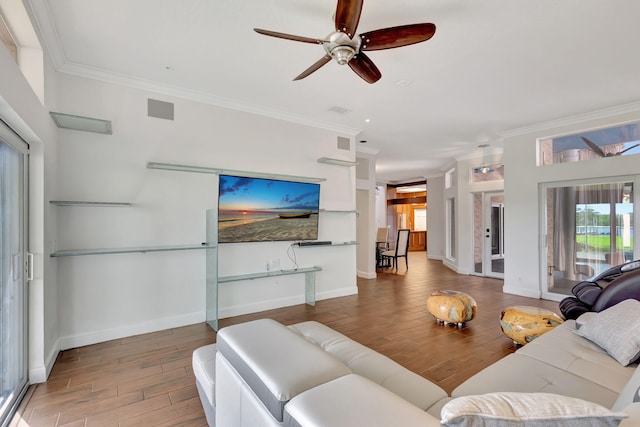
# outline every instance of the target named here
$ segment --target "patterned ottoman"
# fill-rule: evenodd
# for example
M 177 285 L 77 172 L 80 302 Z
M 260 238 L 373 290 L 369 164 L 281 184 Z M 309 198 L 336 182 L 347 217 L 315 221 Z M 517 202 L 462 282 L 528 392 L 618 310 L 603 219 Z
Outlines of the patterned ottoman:
M 463 292 L 452 290 L 437 290 L 432 293 L 427 300 L 427 310 L 435 317 L 437 321 L 447 324 L 456 324 L 459 326 L 475 318 L 477 307 L 476 301 L 470 296 Z
M 531 341 L 565 321 L 562 318 L 552 311 L 540 308 L 528 306 L 513 306 L 508 307 L 503 310 L 500 318 L 500 322 L 503 333 L 508 337 L 512 339 L 514 343 L 523 345 Z

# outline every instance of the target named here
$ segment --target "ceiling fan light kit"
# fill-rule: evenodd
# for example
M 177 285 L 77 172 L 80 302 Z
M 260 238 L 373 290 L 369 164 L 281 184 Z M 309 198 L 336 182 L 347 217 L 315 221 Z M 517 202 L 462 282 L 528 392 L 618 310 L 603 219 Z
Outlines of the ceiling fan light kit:
M 358 25 L 364 0 L 338 0 L 335 15 L 335 31 L 325 39 L 318 39 L 287 34 L 273 31 L 254 28 L 257 33 L 264 35 L 306 43 L 321 44 L 327 54 L 293 79 L 296 80 L 303 79 L 320 68 L 333 59 L 340 65 L 348 64 L 356 74 L 369 83 L 373 83 L 381 79 L 381 73 L 373 62 L 365 55 L 363 51 L 381 50 L 394 48 L 422 42 L 429 39 L 435 34 L 436 26 L 431 23 L 412 24 L 381 29 L 358 35 L 354 35 Z

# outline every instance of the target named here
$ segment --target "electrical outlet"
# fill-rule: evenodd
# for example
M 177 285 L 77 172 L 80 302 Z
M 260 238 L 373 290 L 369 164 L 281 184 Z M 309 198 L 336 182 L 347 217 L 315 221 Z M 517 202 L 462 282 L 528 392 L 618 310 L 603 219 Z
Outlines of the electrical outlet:
M 266 271 L 275 271 L 280 269 L 280 259 L 278 258 L 274 258 L 266 261 L 265 262 Z

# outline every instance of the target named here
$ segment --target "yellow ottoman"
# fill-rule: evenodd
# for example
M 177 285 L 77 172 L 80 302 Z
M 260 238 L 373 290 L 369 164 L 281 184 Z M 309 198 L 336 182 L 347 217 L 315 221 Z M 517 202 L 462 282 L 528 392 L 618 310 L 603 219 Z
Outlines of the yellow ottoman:
M 474 319 L 477 311 L 477 305 L 475 300 L 470 296 L 463 292 L 452 290 L 437 290 L 432 293 L 427 300 L 427 310 L 435 317 L 438 322 L 461 325 L 468 321 Z
M 503 333 L 508 337 L 512 339 L 514 343 L 523 345 L 533 340 L 539 336 L 549 331 L 565 321 L 552 311 L 540 308 L 528 306 L 512 306 L 504 309 L 501 314 L 500 322 Z

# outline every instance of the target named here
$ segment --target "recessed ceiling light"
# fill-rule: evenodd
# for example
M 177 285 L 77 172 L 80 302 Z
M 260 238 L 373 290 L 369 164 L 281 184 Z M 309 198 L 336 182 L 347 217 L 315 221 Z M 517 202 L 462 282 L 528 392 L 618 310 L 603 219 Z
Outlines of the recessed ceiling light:
M 364 121 L 367 123 L 369 123 L 371 120 L 368 118 L 367 117 Z
M 411 81 L 404 79 L 402 79 L 397 81 L 394 83 L 398 86 L 402 86 L 401 87 L 410 85 L 411 83 Z

